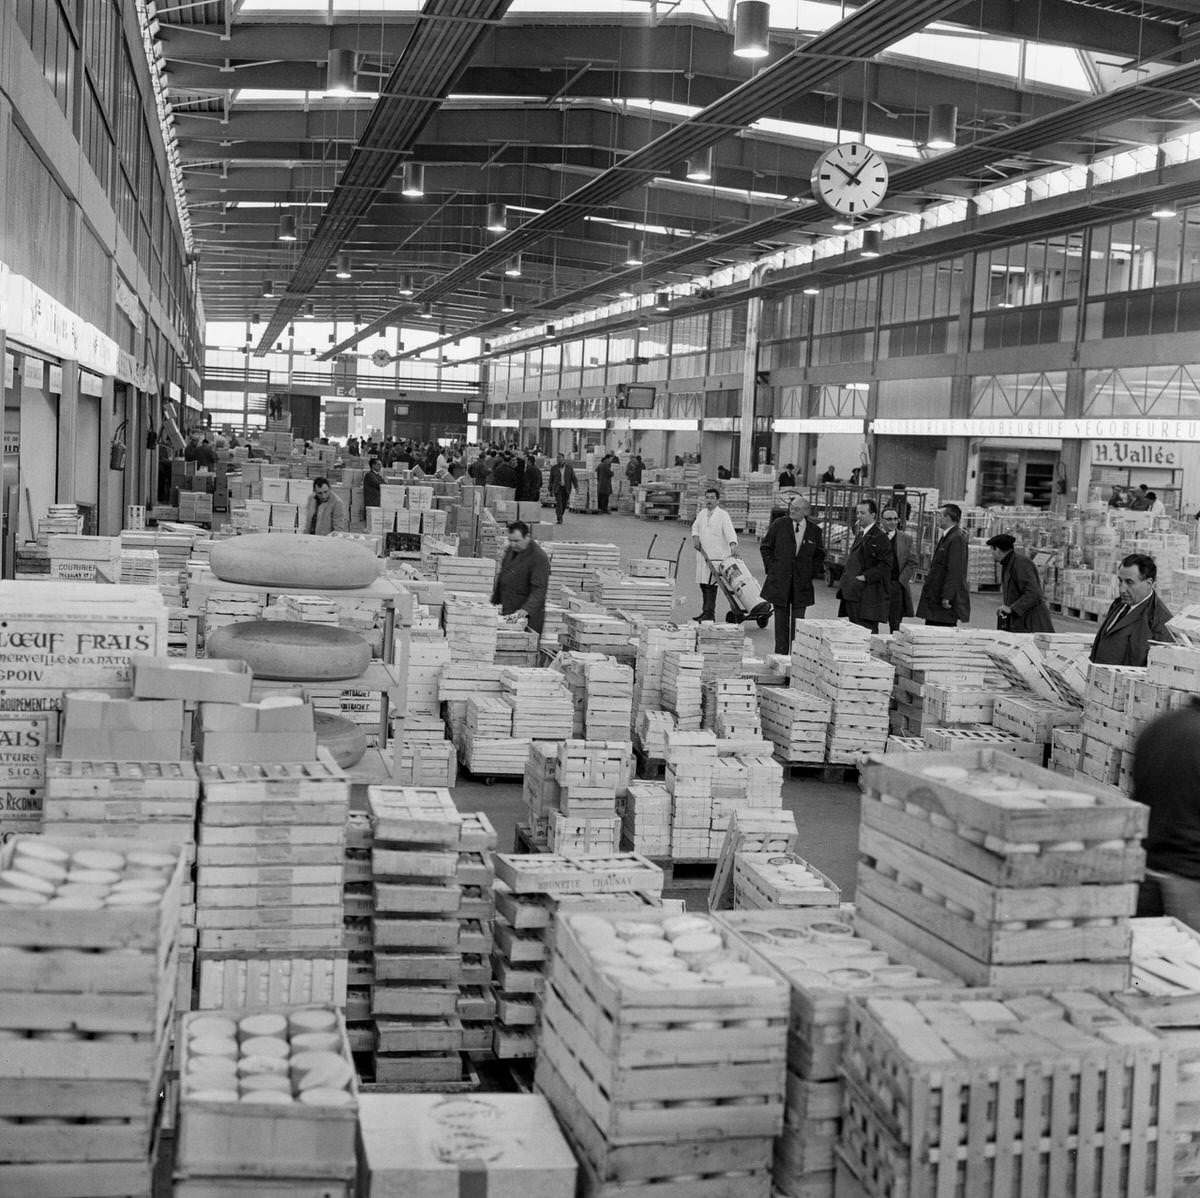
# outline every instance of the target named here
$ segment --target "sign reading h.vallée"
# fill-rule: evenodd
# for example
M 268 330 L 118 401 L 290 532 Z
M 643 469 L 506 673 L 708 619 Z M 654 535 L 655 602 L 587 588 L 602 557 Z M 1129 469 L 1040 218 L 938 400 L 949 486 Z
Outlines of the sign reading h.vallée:
M 1148 441 L 1099 440 L 1092 442 L 1091 453 L 1093 466 L 1138 466 L 1150 468 L 1171 469 L 1179 468 L 1179 445 L 1164 442 Z

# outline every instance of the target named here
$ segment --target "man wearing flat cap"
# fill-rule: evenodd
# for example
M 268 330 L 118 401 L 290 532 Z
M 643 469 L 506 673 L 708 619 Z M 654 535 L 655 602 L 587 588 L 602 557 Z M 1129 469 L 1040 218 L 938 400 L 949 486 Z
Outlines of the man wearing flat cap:
M 1010 534 L 998 534 L 987 541 L 1000 568 L 1003 604 L 998 610 L 998 620 L 1001 630 L 1018 633 L 1053 632 L 1054 628 L 1036 566 L 1028 557 L 1015 551 L 1015 540 Z

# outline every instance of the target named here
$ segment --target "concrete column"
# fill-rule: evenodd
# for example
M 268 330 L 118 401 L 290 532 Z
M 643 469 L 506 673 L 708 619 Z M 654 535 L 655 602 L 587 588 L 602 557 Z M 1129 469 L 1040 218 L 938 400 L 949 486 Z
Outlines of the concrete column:
M 753 451 L 755 404 L 757 389 L 757 374 L 758 352 L 761 328 L 762 298 L 755 297 L 747 301 L 746 341 L 744 351 L 741 394 L 738 420 L 740 436 L 739 453 L 737 468 L 740 476 L 744 477 L 754 470 Z
M 80 370 L 77 362 L 64 360 L 62 390 L 59 398 L 57 460 L 57 502 L 71 502 L 75 500 L 74 485 Z

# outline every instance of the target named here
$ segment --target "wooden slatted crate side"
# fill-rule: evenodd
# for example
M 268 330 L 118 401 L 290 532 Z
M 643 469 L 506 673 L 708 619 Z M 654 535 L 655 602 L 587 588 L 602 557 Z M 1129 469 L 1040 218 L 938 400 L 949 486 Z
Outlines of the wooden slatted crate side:
M 1066 839 L 1056 842 L 1043 842 L 1047 848 L 1037 852 L 1002 853 L 985 846 L 982 839 L 964 836 L 960 827 L 950 828 L 883 801 L 879 792 L 865 787 L 861 802 L 861 828 L 868 828 L 877 834 L 934 855 L 973 878 L 1000 887 L 1064 886 L 1088 884 L 1138 883 L 1145 871 L 1145 854 L 1139 837 L 1109 840 L 1085 836 L 1069 838 L 1084 843 L 1084 848 L 1068 848 Z
M 1062 777 L 1002 751 L 983 749 L 972 751 L 913 755 L 899 754 L 867 763 L 863 770 L 864 787 L 894 800 L 920 807 L 947 820 L 1012 843 L 1129 840 L 1144 837 L 1148 822 L 1148 809 L 1109 788 L 1080 777 L 1065 785 Z M 929 775 L 929 769 L 953 767 L 1008 775 L 1044 791 L 1070 791 L 1092 795 L 1094 802 L 1088 806 L 1017 808 L 987 802 L 971 792 L 970 782 L 947 782 Z

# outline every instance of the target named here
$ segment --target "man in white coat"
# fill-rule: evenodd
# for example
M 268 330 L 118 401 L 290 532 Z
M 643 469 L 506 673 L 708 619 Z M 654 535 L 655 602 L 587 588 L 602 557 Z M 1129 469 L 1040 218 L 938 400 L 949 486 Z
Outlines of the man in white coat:
M 737 535 L 727 512 L 719 506 L 720 491 L 710 486 L 705 493 L 705 504 L 698 512 L 691 530 L 696 556 L 696 579 L 703 597 L 703 610 L 696 619 L 701 622 L 714 622 L 718 584 L 707 562 L 700 552 L 701 548 L 714 565 L 718 565 L 728 556 L 739 557 Z

